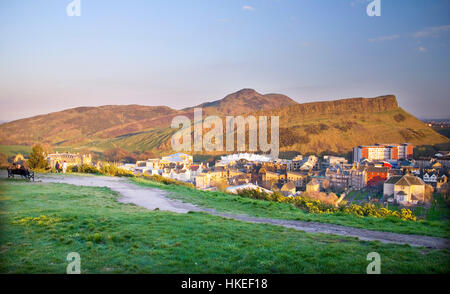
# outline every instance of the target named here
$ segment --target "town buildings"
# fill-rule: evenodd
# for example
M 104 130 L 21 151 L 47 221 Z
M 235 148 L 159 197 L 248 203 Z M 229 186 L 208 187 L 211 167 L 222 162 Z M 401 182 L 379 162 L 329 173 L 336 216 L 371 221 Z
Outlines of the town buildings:
M 289 182 L 291 181 L 287 182 L 281 187 L 280 191 L 283 195 L 287 197 L 287 196 L 291 196 L 295 194 L 296 192 L 296 187 L 293 182 Z
M 316 179 L 314 179 L 307 183 L 306 188 L 306 192 L 319 192 L 320 190 L 320 182 Z
M 299 189 L 304 189 L 306 186 L 308 178 L 308 174 L 307 173 L 303 173 L 290 171 L 286 173 L 286 179 L 291 182 L 293 182 L 296 188 Z
M 371 187 L 375 187 L 379 184 L 383 184 L 385 180 L 386 181 L 389 176 L 389 167 L 368 167 L 366 170 L 366 185 Z
M 387 199 L 391 198 L 391 199 L 399 204 L 405 205 L 410 204 L 416 204 L 420 201 L 425 202 L 425 185 L 424 181 L 417 177 L 409 174 L 408 175 L 390 177 L 384 184 L 383 194 Z
M 174 154 L 162 157 L 160 161 L 159 160 L 159 164 L 163 166 L 167 166 L 171 164 L 181 165 L 185 165 L 187 166 L 192 164 L 193 162 L 193 156 L 183 153 L 178 153 Z
M 241 190 L 257 190 L 261 192 L 266 192 L 264 193 L 272 194 L 273 192 L 269 190 L 254 184 L 250 183 L 248 184 L 247 184 L 236 186 L 229 187 L 225 190 L 229 193 L 236 194 Z
M 350 174 L 349 188 L 351 188 L 355 190 L 360 190 L 366 187 L 367 183 L 367 171 L 366 173 L 367 168 L 365 166 L 361 166 L 360 167 L 358 163 L 353 165 L 350 171 L 349 170 Z
M 358 146 L 353 149 L 353 162 L 360 162 L 364 159 L 371 161 L 386 161 L 406 159 L 413 159 L 413 146 L 407 142 L 403 144 L 377 144 L 370 146 Z
M 48 165 L 52 168 L 54 168 L 57 162 L 61 165 L 64 161 L 67 163 L 67 166 L 71 166 L 87 164 L 90 165 L 92 164 L 92 159 L 91 154 L 87 154 L 69 153 L 67 152 L 63 153 L 55 152 L 57 153 L 49 154 L 47 155 L 47 159 Z
M 313 155 L 311 155 L 305 158 L 300 155 L 298 156 L 292 160 L 292 170 L 297 171 L 309 171 L 313 169 L 316 165 L 318 161 L 317 157 Z
M 240 190 L 247 189 L 258 189 L 271 193 L 276 191 L 286 196 L 296 197 L 304 192 L 330 192 L 338 193 L 342 196 L 354 190 L 368 190 L 371 194 L 382 192 L 388 200 L 401 205 L 410 205 L 423 202 L 425 197 L 425 183 L 431 183 L 436 190 L 448 187 L 445 166 L 436 160 L 429 163 L 427 169 L 420 168 L 410 156 L 412 146 L 408 144 L 375 145 L 375 149 L 368 148 L 367 157 L 349 164 L 347 159 L 343 157 L 325 155 L 320 159 L 313 155 L 306 156 L 298 155 L 293 160 L 283 159 L 273 159 L 264 155 L 244 153 L 223 156 L 214 164 L 194 163 L 192 156 L 181 153 L 166 156 L 160 159 L 156 158 L 138 162 L 135 167 L 125 166 L 135 172 L 150 175 L 158 175 L 176 180 L 194 184 L 197 189 L 208 190 L 225 190 L 230 193 L 236 193 Z M 355 148 L 358 152 L 364 153 L 364 147 L 359 146 Z
M 330 188 L 335 191 L 341 192 L 347 189 L 351 180 L 351 172 L 340 167 L 330 167 L 326 169 L 325 176 L 327 180 L 328 180 L 330 184 Z
M 325 155 L 324 157 L 323 155 L 323 160 L 321 164 L 321 168 L 324 169 L 332 167 L 338 165 L 344 166 L 344 165 L 348 164 L 348 160 L 347 159 L 343 157 L 339 157 L 335 156 Z

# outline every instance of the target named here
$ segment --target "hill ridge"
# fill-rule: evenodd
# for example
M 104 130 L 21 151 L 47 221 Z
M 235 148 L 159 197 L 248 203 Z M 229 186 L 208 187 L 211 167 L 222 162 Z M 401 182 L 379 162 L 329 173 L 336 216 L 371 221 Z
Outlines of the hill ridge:
M 263 115 L 267 116 L 276 115 L 280 116 L 280 150 L 295 150 L 301 152 L 318 152 L 322 151 L 343 152 L 356 145 L 376 143 L 378 141 L 407 142 L 426 145 L 448 142 L 448 138 L 440 135 L 400 107 L 394 94 L 370 98 L 358 97 L 316 102 L 298 103 L 285 95 L 277 94 L 261 94 L 254 90 L 246 88 L 226 96 L 219 100 L 203 103 L 203 116 L 216 115 L 223 117 L 230 115 Z M 153 151 L 157 153 L 171 152 L 170 137 L 176 130 L 169 127 L 174 116 L 184 115 L 192 119 L 194 107 L 176 110 L 166 106 L 144 106 L 132 104 L 130 105 L 107 105 L 95 107 L 79 107 L 10 122 L 0 125 L 0 145 L 31 145 L 35 143 L 102 150 L 118 147 L 133 151 Z

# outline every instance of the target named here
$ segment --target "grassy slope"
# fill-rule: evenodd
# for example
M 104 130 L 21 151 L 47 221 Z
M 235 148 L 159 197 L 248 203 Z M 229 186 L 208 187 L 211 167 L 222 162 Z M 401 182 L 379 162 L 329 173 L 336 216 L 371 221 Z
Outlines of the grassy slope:
M 280 143 L 281 151 L 296 151 L 302 153 L 320 153 L 325 152 L 346 153 L 351 151 L 354 146 L 381 142 L 392 143 L 410 142 L 415 145 L 431 145 L 450 142 L 448 138 L 439 134 L 407 112 L 397 106 L 396 98 L 390 95 L 390 98 L 352 99 L 313 103 L 296 104 L 281 108 L 276 107 L 280 102 L 274 97 L 264 102 L 260 101 L 253 104 L 263 107 L 264 110 L 249 112 L 248 106 L 252 105 L 251 99 L 237 99 L 245 108 L 233 108 L 234 102 L 229 105 L 229 101 L 221 100 L 225 105 L 211 112 L 215 113 L 219 109 L 226 113 L 235 111 L 239 112 L 245 110 L 247 114 L 268 116 L 275 115 L 280 117 Z M 157 154 L 172 152 L 170 140 L 175 130 L 170 128 L 171 117 L 178 112 L 167 108 L 134 106 L 109 106 L 94 108 L 73 109 L 47 115 L 21 120 L 4 125 L 0 129 L 0 135 L 5 145 L 9 142 L 50 142 L 66 149 L 81 149 L 86 147 L 94 151 L 101 152 L 109 148 L 118 147 L 131 151 L 151 151 Z M 179 114 L 193 115 L 191 109 Z M 27 130 L 22 132 L 16 130 Z
M 217 209 L 217 211 L 251 215 L 251 216 L 319 222 L 338 224 L 348 226 L 389 232 L 435 236 L 440 237 L 449 237 L 450 233 L 448 221 L 405 221 L 395 218 L 386 218 L 360 217 L 352 215 L 335 214 L 333 215 L 307 213 L 288 204 L 250 199 L 218 192 L 201 191 L 186 187 L 171 185 L 166 185 L 139 178 L 136 178 L 132 180 L 141 185 L 163 189 L 169 191 L 169 197 L 177 199 L 204 207 Z
M 306 143 L 299 141 L 290 146 L 282 146 L 281 150 L 295 150 L 301 153 L 311 152 L 318 153 L 325 151 L 341 152 L 346 152 L 351 151 L 354 146 L 378 143 L 396 143 L 409 142 L 415 145 L 434 144 L 448 142 L 448 138 L 443 137 L 435 132 L 413 116 L 399 108 L 399 109 L 375 113 L 360 113 L 352 114 L 346 113 L 342 114 L 311 116 L 302 116 L 291 118 L 285 124 L 281 123 L 282 126 L 287 125 L 298 137 L 306 135 L 310 141 Z M 327 125 L 328 129 L 314 133 L 309 133 L 305 126 L 317 126 L 321 124 Z M 354 124 L 347 130 L 340 130 L 334 126 L 343 126 L 347 123 Z M 396 115 L 403 115 L 404 121 L 398 121 L 395 120 Z M 283 120 L 282 113 L 279 120 Z
M 31 151 L 31 147 L 30 146 L 12 145 L 0 145 L 0 153 L 4 153 L 8 158 L 16 155 L 19 153 L 20 153 L 25 156 L 27 156 L 29 155 Z
M 111 148 L 118 147 L 130 151 L 139 151 L 156 150 L 165 144 L 166 144 L 165 149 L 171 149 L 170 141 L 172 136 L 175 132 L 175 129 L 165 128 L 158 128 L 156 129 L 144 131 L 141 133 L 128 136 L 124 136 L 116 138 L 107 139 L 103 139 L 95 140 L 86 146 L 90 148 L 94 147 L 102 150 L 106 150 Z
M 105 188 L 81 187 L 74 189 L 71 185 L 30 183 L 1 180 L 0 199 L 1 212 L 0 259 L 0 273 L 64 273 L 67 265 L 66 258 L 67 254 L 74 251 L 80 253 L 82 273 L 109 273 L 113 272 L 146 273 L 365 273 L 368 262 L 365 258 L 369 252 L 377 251 L 381 256 L 383 273 L 448 273 L 449 251 L 432 250 L 371 242 L 359 242 L 355 239 L 303 233 L 271 225 L 251 224 L 221 218 L 201 213 L 178 214 L 149 210 L 116 202 L 118 195 Z M 19 222 L 26 217 L 38 217 L 43 215 L 54 222 Z
M 287 115 L 277 113 L 280 117 L 280 147 L 282 151 L 294 150 L 303 153 L 314 152 L 312 153 L 331 152 L 345 153 L 351 151 L 354 146 L 384 142 L 392 142 L 396 143 L 409 142 L 416 145 L 433 144 L 448 142 L 448 138 L 440 135 L 410 114 L 400 108 L 395 110 L 372 113 L 360 113 L 352 114 L 346 113 L 317 115 L 317 114 L 297 116 Z M 170 129 L 156 129 L 151 131 L 129 136 L 92 142 L 91 145 L 106 149 L 116 146 L 132 151 L 136 150 L 171 151 L 170 138 L 174 131 Z M 288 128 L 289 132 L 284 136 L 296 138 L 293 145 L 283 145 L 283 128 Z M 327 126 L 327 130 L 321 130 L 316 133 L 308 132 L 307 126 L 318 126 L 322 124 Z M 343 126 L 349 122 L 353 124 L 348 130 L 339 129 L 335 126 Z M 395 115 L 403 115 L 404 121 L 395 120 Z M 307 136 L 307 142 L 304 141 Z

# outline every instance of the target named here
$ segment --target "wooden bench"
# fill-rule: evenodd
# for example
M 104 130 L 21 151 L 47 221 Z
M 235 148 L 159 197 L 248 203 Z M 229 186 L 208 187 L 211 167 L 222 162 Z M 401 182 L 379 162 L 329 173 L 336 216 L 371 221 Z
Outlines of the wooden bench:
M 32 180 L 34 181 L 35 179 L 34 172 L 27 168 L 22 168 L 24 167 L 19 168 L 15 167 L 8 167 L 7 172 L 8 170 L 8 178 L 14 178 L 15 175 L 21 176 L 21 177 L 26 179 L 30 181 Z

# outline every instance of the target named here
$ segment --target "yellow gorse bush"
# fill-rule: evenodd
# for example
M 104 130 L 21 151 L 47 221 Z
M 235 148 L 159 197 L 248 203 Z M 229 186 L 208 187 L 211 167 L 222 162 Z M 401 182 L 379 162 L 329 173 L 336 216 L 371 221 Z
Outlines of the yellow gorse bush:
M 27 225 L 32 224 L 36 224 L 42 226 L 47 226 L 61 221 L 61 219 L 56 217 L 50 217 L 43 215 L 42 215 L 38 217 L 29 217 L 21 218 L 15 221 L 13 221 L 13 224 Z
M 342 213 L 360 216 L 361 217 L 371 216 L 376 218 L 393 217 L 405 220 L 416 221 L 417 219 L 411 210 L 403 208 L 400 212 L 390 210 L 375 204 L 367 203 L 361 206 L 361 205 L 352 204 L 347 206 L 343 203 L 338 207 L 325 203 L 321 201 L 302 196 L 292 197 L 284 197 L 280 192 L 275 192 L 272 194 L 257 190 L 240 190 L 238 195 L 244 197 L 269 201 L 273 201 L 290 204 L 309 213 L 324 214 Z
M 78 166 L 69 166 L 68 168 L 68 172 L 81 173 L 95 174 L 99 174 L 111 176 L 128 177 L 133 177 L 134 175 L 131 171 L 121 168 L 118 167 L 114 165 L 105 165 L 100 168 L 99 169 L 91 165 L 85 164 Z
M 195 188 L 195 186 L 193 184 L 176 180 L 174 179 L 164 177 L 157 175 L 145 175 L 144 173 L 143 177 L 152 181 L 160 183 L 167 185 L 174 185 L 183 186 L 191 188 Z

